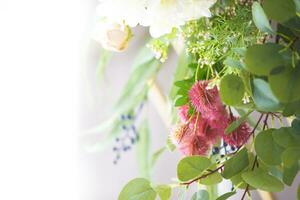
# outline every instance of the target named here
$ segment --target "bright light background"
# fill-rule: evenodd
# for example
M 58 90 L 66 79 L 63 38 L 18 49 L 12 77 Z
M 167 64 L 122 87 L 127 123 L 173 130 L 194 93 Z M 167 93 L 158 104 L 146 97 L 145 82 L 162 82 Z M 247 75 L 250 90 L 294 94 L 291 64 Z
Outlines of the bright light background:
M 79 125 L 81 130 L 92 126 L 104 119 L 103 113 L 107 111 L 128 77 L 130 65 L 138 47 L 142 44 L 143 38 L 137 36 L 134 43 L 126 54 L 119 54 L 109 66 L 108 74 L 114 74 L 109 78 L 111 87 L 105 91 L 95 85 L 88 89 L 81 79 L 92 77 L 83 75 L 88 69 L 91 76 L 97 62 L 99 46 L 90 43 L 89 36 L 93 24 L 96 0 L 6 0 L 0 0 L 0 200 L 77 200 L 115 200 L 121 188 L 128 180 L 137 176 L 134 151 L 124 155 L 117 167 L 112 164 L 113 154 L 110 149 L 100 154 L 88 154 L 77 146 Z M 157 165 L 154 181 L 167 183 L 175 174 L 175 167 L 180 154 L 168 154 L 163 156 Z M 147 110 L 151 119 L 150 124 L 155 134 L 152 144 L 154 150 L 164 145 L 167 131 L 152 106 Z M 159 78 L 164 90 L 168 89 L 170 83 L 166 78 L 175 62 L 174 58 L 169 64 L 169 68 L 164 68 Z M 291 188 L 280 196 L 290 199 L 287 195 L 294 196 L 295 188 Z M 79 122 L 78 119 L 78 108 L 82 109 Z M 79 106 L 79 98 L 83 100 Z M 85 62 L 86 57 L 90 58 Z
M 0 200 L 74 200 L 78 199 L 77 188 L 77 161 L 76 157 L 77 119 L 79 52 L 78 46 L 81 32 L 79 2 L 75 0 L 0 0 L 0 7 Z

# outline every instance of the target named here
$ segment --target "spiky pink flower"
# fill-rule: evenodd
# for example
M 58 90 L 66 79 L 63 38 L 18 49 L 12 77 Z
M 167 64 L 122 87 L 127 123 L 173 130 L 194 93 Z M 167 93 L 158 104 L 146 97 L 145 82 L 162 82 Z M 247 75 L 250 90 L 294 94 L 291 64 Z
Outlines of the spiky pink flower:
M 232 146 L 239 147 L 245 144 L 249 138 L 249 137 L 251 133 L 250 128 L 246 122 L 243 122 L 237 129 L 228 135 L 224 135 L 226 134 L 224 132 L 223 138 L 226 143 Z M 228 124 L 229 124 L 238 119 L 235 117 L 231 117 L 230 119 L 229 117 Z
M 193 155 L 206 155 L 210 146 L 205 138 L 197 135 L 191 135 L 187 137 L 185 137 L 183 138 L 179 146 L 179 150 L 184 154 L 188 156 Z
M 189 124 L 181 124 L 174 130 L 172 136 L 171 134 L 171 139 L 173 142 L 183 154 L 188 155 L 205 155 L 207 152 L 209 148 L 209 144 L 205 138 L 196 134 L 194 130 L 190 128 Z
M 179 117 L 182 123 L 186 123 L 188 121 L 189 117 L 188 113 L 189 109 L 189 105 L 184 105 L 180 107 L 179 107 L 178 111 Z
M 221 101 L 217 87 L 212 87 L 214 88 L 210 89 L 207 88 L 209 81 L 197 81 L 192 87 L 189 91 L 188 95 L 191 102 L 191 103 L 196 110 L 196 111 L 201 113 L 203 117 L 208 118 L 212 116 L 214 116 L 214 114 L 218 112 L 222 112 L 225 110 L 224 106 Z

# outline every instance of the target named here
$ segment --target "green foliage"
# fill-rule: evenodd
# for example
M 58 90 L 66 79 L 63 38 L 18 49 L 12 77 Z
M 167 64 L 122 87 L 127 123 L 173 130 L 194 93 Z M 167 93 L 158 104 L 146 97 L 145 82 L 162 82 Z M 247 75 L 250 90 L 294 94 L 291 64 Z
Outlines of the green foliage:
M 278 145 L 274 140 L 272 135 L 273 129 L 268 129 L 268 130 L 260 132 L 256 137 L 255 140 L 255 150 L 259 158 L 265 163 L 269 165 L 279 165 L 281 162 L 281 158 L 280 156 L 283 151 L 283 148 Z
M 242 178 L 250 185 L 255 188 L 271 192 L 279 192 L 283 190 L 284 188 L 284 187 L 283 183 L 273 176 L 264 171 L 259 169 L 256 169 L 253 171 L 244 172 L 242 175 Z
M 209 193 L 207 191 L 203 190 L 199 190 L 198 192 L 194 193 L 191 199 L 192 200 L 209 200 Z
M 155 200 L 155 199 L 157 195 L 154 189 L 150 186 L 150 182 L 146 179 L 142 178 L 137 178 L 135 179 L 134 179 L 125 185 L 125 187 L 124 187 L 119 195 L 118 200 Z
M 248 155 L 247 150 L 248 149 L 244 148 L 241 150 L 235 155 L 231 158 L 225 162 L 224 167 L 224 171 L 222 172 L 222 176 L 227 179 L 229 179 L 242 171 L 247 167 L 248 167 L 249 163 Z
M 262 5 L 266 13 L 269 18 L 281 23 L 284 22 L 285 22 L 292 18 L 296 15 L 296 10 L 295 5 L 293 0 L 264 0 Z
M 226 134 L 228 135 L 229 134 L 236 130 L 247 118 L 253 111 L 254 110 L 251 110 L 244 115 L 238 119 L 234 121 L 226 128 L 225 133 Z
M 206 177 L 202 179 L 200 179 L 199 183 L 205 185 L 215 185 L 221 182 L 222 182 L 223 179 L 220 173 L 217 172 L 213 173 L 213 174 Z
M 287 148 L 282 154 L 281 157 L 284 164 L 284 166 L 289 168 L 293 166 L 294 164 L 294 163 L 298 162 L 298 161 L 300 158 L 300 147 L 289 147 L 291 148 Z
M 236 192 L 230 192 L 226 193 L 217 198 L 216 200 L 226 200 L 232 196 L 236 194 Z
M 279 110 L 282 106 L 281 104 L 274 95 L 270 88 L 269 84 L 265 81 L 262 79 L 260 79 L 256 78 L 258 79 L 253 79 L 252 89 L 253 95 L 252 93 L 253 100 L 257 109 L 261 111 L 267 111 L 265 112 L 271 111 L 275 111 Z
M 224 103 L 228 105 L 234 106 L 235 105 L 241 104 L 242 98 L 244 97 L 245 89 L 244 84 L 242 80 L 239 76 L 231 74 L 230 75 L 226 75 L 221 79 L 220 86 L 220 92 L 221 98 Z
M 168 200 L 170 199 L 172 190 L 170 186 L 166 185 L 159 185 L 154 188 L 158 195 L 160 199 L 161 200 Z
M 272 90 L 274 94 L 281 102 L 285 102 L 286 103 L 295 101 L 300 100 L 300 78 L 299 80 L 300 74 L 300 66 L 295 67 L 297 68 L 287 67 L 281 67 L 278 71 L 274 72 L 273 71 L 269 77 L 269 82 Z
M 297 161 L 296 163 L 295 163 L 290 167 L 284 167 L 283 170 L 283 177 L 282 179 L 285 184 L 289 186 L 291 186 L 299 170 L 299 165 Z
M 186 157 L 179 161 L 179 162 L 177 166 L 177 176 L 179 180 L 183 182 L 188 181 L 195 178 L 199 177 L 211 164 L 211 162 L 208 158 L 199 156 L 188 156 L 190 157 Z
M 258 29 L 263 32 L 270 33 L 268 34 L 273 34 L 274 32 L 265 13 L 263 9 L 259 3 L 258 2 L 254 2 L 252 6 L 252 9 L 253 21 Z
M 272 43 L 267 43 L 265 44 L 257 45 L 250 46 L 247 50 L 245 57 L 245 62 L 247 70 L 248 70 L 252 73 L 258 75 L 269 75 L 272 70 L 277 67 L 281 66 L 285 64 L 285 61 L 283 56 L 280 52 L 284 47 L 280 45 Z
M 137 155 L 137 160 L 140 178 L 141 177 L 149 179 L 150 177 L 150 171 L 151 167 L 150 158 L 150 133 L 147 121 L 143 121 L 139 129 L 139 139 L 137 143 L 136 153 Z

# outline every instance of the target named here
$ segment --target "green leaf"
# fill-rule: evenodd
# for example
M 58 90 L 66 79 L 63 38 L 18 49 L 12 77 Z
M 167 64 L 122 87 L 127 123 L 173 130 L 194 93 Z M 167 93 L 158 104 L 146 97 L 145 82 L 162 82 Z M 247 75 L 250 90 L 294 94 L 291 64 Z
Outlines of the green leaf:
M 172 152 L 173 151 L 177 148 L 176 147 L 173 143 L 170 137 L 168 137 L 166 143 L 166 147 L 167 145 L 168 150 Z
M 252 11 L 253 19 L 254 23 L 259 30 L 263 32 L 266 32 L 270 34 L 273 34 L 274 32 L 270 25 L 269 21 L 263 9 L 259 3 L 258 2 L 254 2 L 252 6 Z
M 160 198 L 160 200 L 169 200 L 171 196 L 172 188 L 170 186 L 166 185 L 159 185 L 154 188 Z
M 241 69 L 245 69 L 244 68 L 243 64 L 239 61 L 230 57 L 227 57 L 224 62 L 223 64 L 227 66 L 241 70 Z
M 255 145 L 255 150 L 259 158 L 265 163 L 269 165 L 279 165 L 281 162 L 281 158 L 280 156 L 283 151 L 283 148 L 278 145 L 274 140 L 272 135 L 273 129 L 268 129 L 268 130 L 260 132 L 256 137 L 254 147 Z
M 228 179 L 239 173 L 245 169 L 249 164 L 249 162 L 247 150 L 248 149 L 244 148 L 241 150 L 235 155 L 225 162 L 224 167 L 224 171 L 222 172 L 222 176 L 227 179 Z
M 265 11 L 268 17 L 280 23 L 285 22 L 292 18 L 296 15 L 296 8 L 293 0 L 264 0 L 262 4 Z
M 151 170 L 150 161 L 150 136 L 149 129 L 147 121 L 143 121 L 139 129 L 139 139 L 137 143 L 137 147 L 136 149 L 138 168 L 140 177 L 143 177 L 149 179 L 150 177 L 150 168 Z
M 269 112 L 274 111 L 278 111 L 282 106 L 275 96 L 274 95 L 270 88 L 269 84 L 265 81 L 261 79 L 254 79 L 253 82 L 252 91 L 253 89 L 253 100 L 255 104 L 257 109 L 261 111 Z
M 151 167 L 155 167 L 154 166 L 156 163 L 159 157 L 165 152 L 166 148 L 167 147 L 163 147 L 161 148 L 155 152 L 152 156 L 151 163 Z
M 181 96 L 183 97 L 178 97 L 180 98 L 176 99 L 175 104 L 176 107 L 182 106 L 188 103 L 189 100 L 187 96 Z
M 217 198 L 216 200 L 226 200 L 232 196 L 236 194 L 236 192 L 230 192 L 226 193 Z
M 126 184 L 119 195 L 118 200 L 155 200 L 157 194 L 156 193 L 154 189 L 150 186 L 150 182 L 146 179 L 142 178 L 137 178 L 130 181 L 130 182 Z
M 245 57 L 245 62 L 247 70 L 254 74 L 259 75 L 269 75 L 272 70 L 273 69 L 280 66 L 284 65 L 285 63 L 284 57 L 278 52 L 284 48 L 284 47 L 280 45 L 272 43 L 267 43 L 265 44 L 256 44 L 248 48 Z
M 285 102 L 286 103 L 295 101 L 300 100 L 300 78 L 299 80 L 300 74 L 300 66 L 299 64 L 296 68 L 288 67 L 283 67 L 279 69 L 281 70 L 271 74 L 269 77 L 269 81 L 271 89 L 273 93 L 281 102 Z
M 262 170 L 258 169 L 256 169 L 253 171 L 244 172 L 242 175 L 242 177 L 246 183 L 247 182 L 250 186 L 266 191 L 273 192 L 279 192 L 283 190 L 284 188 L 284 187 L 283 183 L 276 178 L 274 176 L 270 175 Z
M 291 186 L 299 170 L 299 165 L 297 161 L 293 166 L 289 168 L 285 167 L 283 169 L 283 181 L 286 185 Z
M 237 129 L 247 118 L 253 111 L 254 110 L 251 110 L 244 115 L 238 119 L 234 121 L 226 128 L 225 133 L 227 135 L 231 133 Z
M 198 192 L 194 193 L 191 199 L 192 200 L 209 200 L 209 193 L 205 190 L 199 190 Z
M 216 172 L 200 180 L 199 183 L 205 185 L 215 185 L 221 182 L 222 182 L 223 179 L 220 173 Z
M 188 156 L 190 157 L 186 157 L 179 161 L 178 165 L 177 166 L 177 175 L 179 180 L 183 182 L 188 181 L 197 177 L 201 175 L 201 173 L 205 170 L 211 165 L 211 161 L 208 158 L 200 156 Z
M 290 116 L 297 114 L 300 114 L 300 101 L 295 101 L 293 102 L 289 102 L 289 103 L 285 105 L 283 112 L 283 116 L 287 117 Z
M 284 164 L 284 166 L 289 168 L 293 166 L 295 162 L 297 162 L 300 158 L 300 147 L 292 147 L 287 149 L 282 153 L 281 157 Z
M 173 83 L 174 83 L 185 78 L 187 76 L 189 69 L 187 66 L 191 59 L 186 52 L 187 51 L 182 51 L 179 57 L 177 65 L 176 70 L 173 76 Z M 174 100 L 176 96 L 177 90 L 178 92 L 178 87 L 175 86 L 175 84 L 172 84 L 169 95 L 172 100 Z
M 244 97 L 245 89 L 244 83 L 240 77 L 232 74 L 228 75 L 226 75 L 221 79 L 220 86 L 220 92 L 221 98 L 224 103 L 228 105 L 234 106 L 235 105 L 242 104 L 242 98 Z
M 293 130 L 292 128 L 287 127 L 283 127 L 279 129 L 277 129 L 272 132 L 274 141 L 281 146 L 285 148 L 292 147 L 296 147 L 300 146 L 300 136 L 296 135 Z

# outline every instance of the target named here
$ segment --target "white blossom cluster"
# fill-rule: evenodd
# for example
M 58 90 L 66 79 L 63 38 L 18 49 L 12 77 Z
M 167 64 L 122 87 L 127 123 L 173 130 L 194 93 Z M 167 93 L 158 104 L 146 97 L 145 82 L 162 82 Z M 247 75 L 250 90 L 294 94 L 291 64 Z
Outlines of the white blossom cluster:
M 211 15 L 209 8 L 217 1 L 215 0 L 99 0 L 100 3 L 97 9 L 97 13 L 100 18 L 103 18 L 113 23 L 124 24 L 130 27 L 134 27 L 138 25 L 149 27 L 150 33 L 152 37 L 156 38 L 162 36 L 171 32 L 173 28 L 177 28 L 183 25 L 188 21 L 197 19 L 201 17 L 210 17 Z

